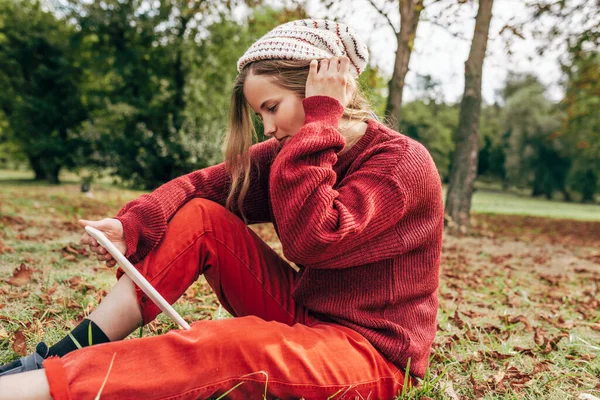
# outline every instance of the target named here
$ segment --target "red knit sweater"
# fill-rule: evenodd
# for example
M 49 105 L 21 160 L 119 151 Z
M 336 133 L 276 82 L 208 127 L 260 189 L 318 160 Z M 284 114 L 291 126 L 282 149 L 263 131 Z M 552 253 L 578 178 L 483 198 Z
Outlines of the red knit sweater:
M 319 317 L 352 328 L 363 335 L 392 362 L 404 370 L 410 357 L 410 373 L 423 378 L 436 329 L 437 296 L 443 225 L 443 204 L 440 178 L 430 155 L 421 144 L 371 119 L 362 138 L 347 152 L 338 157 L 346 142 L 336 128 L 344 109 L 338 101 L 329 97 L 316 96 L 304 99 L 305 125 L 282 149 L 275 138 L 251 147 L 252 183 L 244 204 L 244 211 L 250 223 L 273 222 L 281 242 L 284 255 L 300 267 L 300 276 L 291 296 Z M 232 180 L 223 163 L 177 178 L 125 205 L 116 218 L 123 223 L 127 247 L 127 257 L 134 263 L 145 257 L 161 239 L 171 218 L 184 203 L 197 196 L 224 204 Z

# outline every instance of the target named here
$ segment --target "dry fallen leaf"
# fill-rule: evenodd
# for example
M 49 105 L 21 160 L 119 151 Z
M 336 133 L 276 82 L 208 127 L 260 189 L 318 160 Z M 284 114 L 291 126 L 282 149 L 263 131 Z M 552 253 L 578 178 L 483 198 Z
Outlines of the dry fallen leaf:
M 518 315 L 518 316 L 510 318 L 508 318 L 507 322 L 511 324 L 515 324 L 518 322 L 522 322 L 525 326 L 525 330 L 528 332 L 532 332 L 533 328 L 531 324 L 528 320 L 524 315 Z
M 27 350 L 25 338 L 23 333 L 19 330 L 13 334 L 12 348 L 15 353 L 21 356 L 23 356 L 27 355 Z
M 596 331 L 600 331 L 600 323 L 590 323 L 589 325 L 591 329 Z
M 535 356 L 532 349 L 519 346 L 515 346 L 513 349 L 518 352 L 524 355 L 530 356 L 531 357 L 535 357 Z
M 19 267 L 14 270 L 13 275 L 9 278 L 5 280 L 8 284 L 15 286 L 22 286 L 28 283 L 31 279 L 32 275 L 34 271 L 31 269 L 29 269 L 23 262 Z
M 7 297 L 10 299 L 21 299 L 26 298 L 30 296 L 30 292 L 29 291 L 26 291 L 22 292 L 11 292 L 7 293 Z
M 536 374 L 542 372 L 549 371 L 550 369 L 553 364 L 550 360 L 546 360 L 537 363 L 534 365 L 534 369 L 532 373 L 532 374 Z
M 458 309 L 456 309 L 453 317 L 448 318 L 451 320 L 452 320 L 457 327 L 457 328 L 462 329 L 465 325 L 464 321 L 461 319 L 460 318 L 458 314 Z
M 485 391 L 485 385 L 482 385 L 477 382 L 474 378 L 472 374 L 471 374 L 469 378 L 476 398 L 478 398 L 482 397 Z
M 70 284 L 69 285 L 71 289 L 80 290 L 80 289 L 89 290 L 96 290 L 95 286 L 92 285 L 87 283 L 84 283 L 83 279 L 79 276 L 73 276 L 73 277 L 65 281 Z
M 76 255 L 80 252 L 69 245 L 68 245 L 64 247 L 63 246 L 62 251 L 74 254 Z
M 479 339 L 476 333 L 475 334 L 472 330 L 468 329 L 465 333 L 466 338 L 467 338 L 471 341 L 475 342 L 479 341 Z

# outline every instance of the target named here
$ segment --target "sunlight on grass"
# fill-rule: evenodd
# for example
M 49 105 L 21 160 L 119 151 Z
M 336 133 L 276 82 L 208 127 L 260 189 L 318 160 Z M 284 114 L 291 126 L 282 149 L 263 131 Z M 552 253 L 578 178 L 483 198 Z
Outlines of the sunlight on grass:
M 553 218 L 558 218 L 593 221 L 600 221 L 600 204 L 583 204 L 571 202 L 572 203 L 554 200 L 548 200 L 541 198 L 534 198 L 516 194 L 484 189 L 479 189 L 474 194 L 472 201 L 472 211 L 477 213 L 494 214 L 525 215 Z M 444 187 L 444 202 L 445 199 L 447 187 Z

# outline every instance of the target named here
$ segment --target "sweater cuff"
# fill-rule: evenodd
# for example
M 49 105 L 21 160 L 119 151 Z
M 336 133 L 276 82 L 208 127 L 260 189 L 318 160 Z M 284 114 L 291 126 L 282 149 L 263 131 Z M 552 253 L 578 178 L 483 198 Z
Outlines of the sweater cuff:
M 131 260 L 131 256 L 136 253 L 138 244 L 138 238 L 140 237 L 141 233 L 139 229 L 140 223 L 136 217 L 132 212 L 131 212 L 118 216 L 113 217 L 118 220 L 122 223 L 123 227 L 124 236 L 126 244 L 126 250 L 125 257 L 129 259 L 133 264 L 134 260 Z
M 317 121 L 322 121 L 337 126 L 344 112 L 344 108 L 338 100 L 328 96 L 310 96 L 302 100 L 305 114 L 305 124 Z

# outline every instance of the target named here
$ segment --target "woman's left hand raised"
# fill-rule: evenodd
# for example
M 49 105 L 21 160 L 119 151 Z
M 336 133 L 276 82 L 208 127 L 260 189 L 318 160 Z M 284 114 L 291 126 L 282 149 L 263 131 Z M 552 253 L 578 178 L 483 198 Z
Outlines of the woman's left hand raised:
M 328 96 L 336 99 L 345 107 L 349 104 L 354 92 L 353 81 L 350 77 L 349 66 L 350 61 L 348 57 L 342 56 L 321 60 L 320 63 L 316 60 L 312 60 L 310 64 L 310 68 L 306 84 L 305 97 L 316 96 Z

